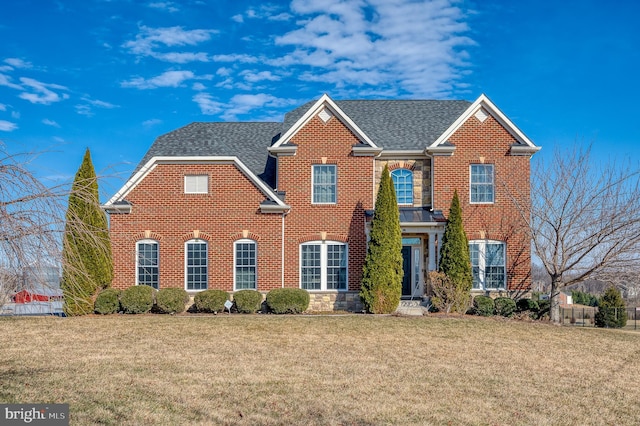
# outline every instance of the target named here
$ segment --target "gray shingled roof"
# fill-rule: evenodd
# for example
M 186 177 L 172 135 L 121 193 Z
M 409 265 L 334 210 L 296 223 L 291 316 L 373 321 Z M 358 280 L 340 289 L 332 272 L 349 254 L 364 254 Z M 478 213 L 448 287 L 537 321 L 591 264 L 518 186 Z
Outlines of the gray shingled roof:
M 272 188 L 275 186 L 275 160 L 268 156 L 268 148 L 301 117 L 316 101 L 311 101 L 285 115 L 284 123 L 272 122 L 214 122 L 210 123 L 196 122 L 163 135 L 157 138 L 137 167 L 135 173 L 154 156 L 236 156 L 253 172 Z M 466 101 L 419 100 L 348 100 L 335 102 L 371 139 L 375 144 L 387 150 L 421 150 L 436 140 L 471 104 Z
M 279 137 L 282 127 L 282 123 L 274 122 L 215 122 L 209 123 L 195 122 L 188 125 L 158 137 L 137 167 L 136 172 L 154 156 L 236 156 L 254 173 L 273 188 L 275 185 L 275 161 L 268 156 L 267 148 Z
M 468 101 L 444 100 L 346 100 L 335 102 L 360 128 L 376 145 L 388 150 L 422 150 L 432 143 L 472 104 Z M 315 102 L 309 102 L 285 115 L 283 134 L 287 131 Z

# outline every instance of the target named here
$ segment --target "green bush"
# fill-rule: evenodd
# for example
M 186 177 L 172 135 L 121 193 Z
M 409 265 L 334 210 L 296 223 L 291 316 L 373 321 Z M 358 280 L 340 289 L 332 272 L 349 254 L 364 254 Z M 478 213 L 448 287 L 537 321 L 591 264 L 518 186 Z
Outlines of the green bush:
M 481 295 L 475 296 L 473 303 L 476 315 L 487 316 L 491 316 L 495 314 L 495 309 L 494 300 L 490 297 Z
M 304 312 L 308 308 L 310 301 L 310 297 L 308 292 L 304 289 L 284 288 L 270 290 L 266 297 L 266 301 L 267 305 L 272 312 L 278 314 L 286 314 L 288 313 L 295 314 Z
M 154 304 L 154 296 L 156 291 L 151 287 L 146 285 L 139 285 L 130 287 L 123 291 L 120 297 L 120 303 L 124 312 L 130 314 L 140 314 L 149 312 L 152 308 Z
M 550 314 L 550 307 L 551 303 L 550 300 L 539 300 L 539 308 L 537 316 L 537 319 L 541 319 L 548 318 Z
M 224 311 L 224 305 L 227 300 L 229 300 L 229 294 L 222 290 L 209 289 L 198 293 L 194 298 L 194 304 L 198 312 L 202 312 L 215 313 Z
M 104 314 L 102 315 L 118 313 L 120 306 L 119 298 L 122 292 L 120 290 L 109 288 L 100 292 L 97 297 L 94 304 L 94 311 L 99 314 Z
M 255 313 L 260 309 L 263 298 L 261 293 L 255 290 L 248 290 L 241 290 L 235 293 L 234 293 L 233 297 L 236 310 L 240 313 Z
M 523 312 L 528 311 L 537 313 L 539 309 L 539 304 L 537 300 L 522 298 L 524 299 L 519 299 L 516 303 L 518 313 L 519 312 Z
M 494 301 L 495 310 L 496 314 L 505 317 L 512 317 L 516 310 L 516 305 L 515 301 L 510 298 L 506 297 L 497 297 Z
M 627 316 L 625 303 L 619 290 L 612 286 L 608 288 L 598 302 L 598 308 L 594 319 L 596 327 L 618 328 L 626 327 Z
M 182 288 L 163 288 L 156 293 L 156 306 L 159 313 L 171 314 L 176 313 L 184 312 L 186 303 L 188 303 L 189 299 L 188 293 Z

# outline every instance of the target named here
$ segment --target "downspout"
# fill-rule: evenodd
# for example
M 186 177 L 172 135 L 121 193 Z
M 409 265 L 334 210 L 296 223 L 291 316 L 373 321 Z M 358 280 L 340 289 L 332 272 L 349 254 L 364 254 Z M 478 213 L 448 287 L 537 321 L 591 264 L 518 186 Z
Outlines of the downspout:
M 284 288 L 285 278 L 285 217 L 288 212 L 282 212 L 281 235 L 281 287 Z

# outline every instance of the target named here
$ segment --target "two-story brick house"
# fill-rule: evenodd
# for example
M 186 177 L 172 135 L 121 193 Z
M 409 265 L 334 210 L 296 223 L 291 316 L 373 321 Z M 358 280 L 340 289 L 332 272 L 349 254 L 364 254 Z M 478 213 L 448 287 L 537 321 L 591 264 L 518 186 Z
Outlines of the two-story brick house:
M 213 288 L 231 292 L 248 288 L 266 292 L 274 288 L 291 287 L 308 289 L 315 309 L 356 309 L 370 221 L 382 170 L 386 164 L 391 172 L 400 209 L 405 275 L 403 297 L 422 297 L 428 271 L 438 268 L 438 244 L 444 232 L 447 210 L 455 189 L 460 196 L 465 229 L 470 242 L 475 292 L 519 291 L 530 287 L 530 242 L 525 233 L 523 221 L 513 203 L 513 197 L 529 200 L 529 158 L 539 149 L 484 95 L 472 103 L 465 101 L 375 100 L 335 101 L 325 95 L 288 113 L 283 122 L 194 123 L 158 137 L 124 187 L 103 206 L 109 213 L 115 272 L 113 286 L 118 289 L 145 283 L 156 288 L 181 287 L 192 293 Z

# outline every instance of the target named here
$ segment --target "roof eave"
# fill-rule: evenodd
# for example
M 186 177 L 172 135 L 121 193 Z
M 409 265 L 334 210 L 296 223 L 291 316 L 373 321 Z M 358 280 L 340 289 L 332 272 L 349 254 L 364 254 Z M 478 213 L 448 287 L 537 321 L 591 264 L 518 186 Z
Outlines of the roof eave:
M 352 153 L 354 157 L 363 156 L 376 156 L 382 152 L 382 148 L 378 147 L 373 147 L 366 145 L 362 146 L 358 145 L 354 145 L 353 147 L 352 145 Z
M 539 151 L 540 151 L 541 147 L 537 146 L 533 146 L 517 144 L 513 144 L 510 148 L 510 154 L 516 156 L 523 156 L 532 155 Z

